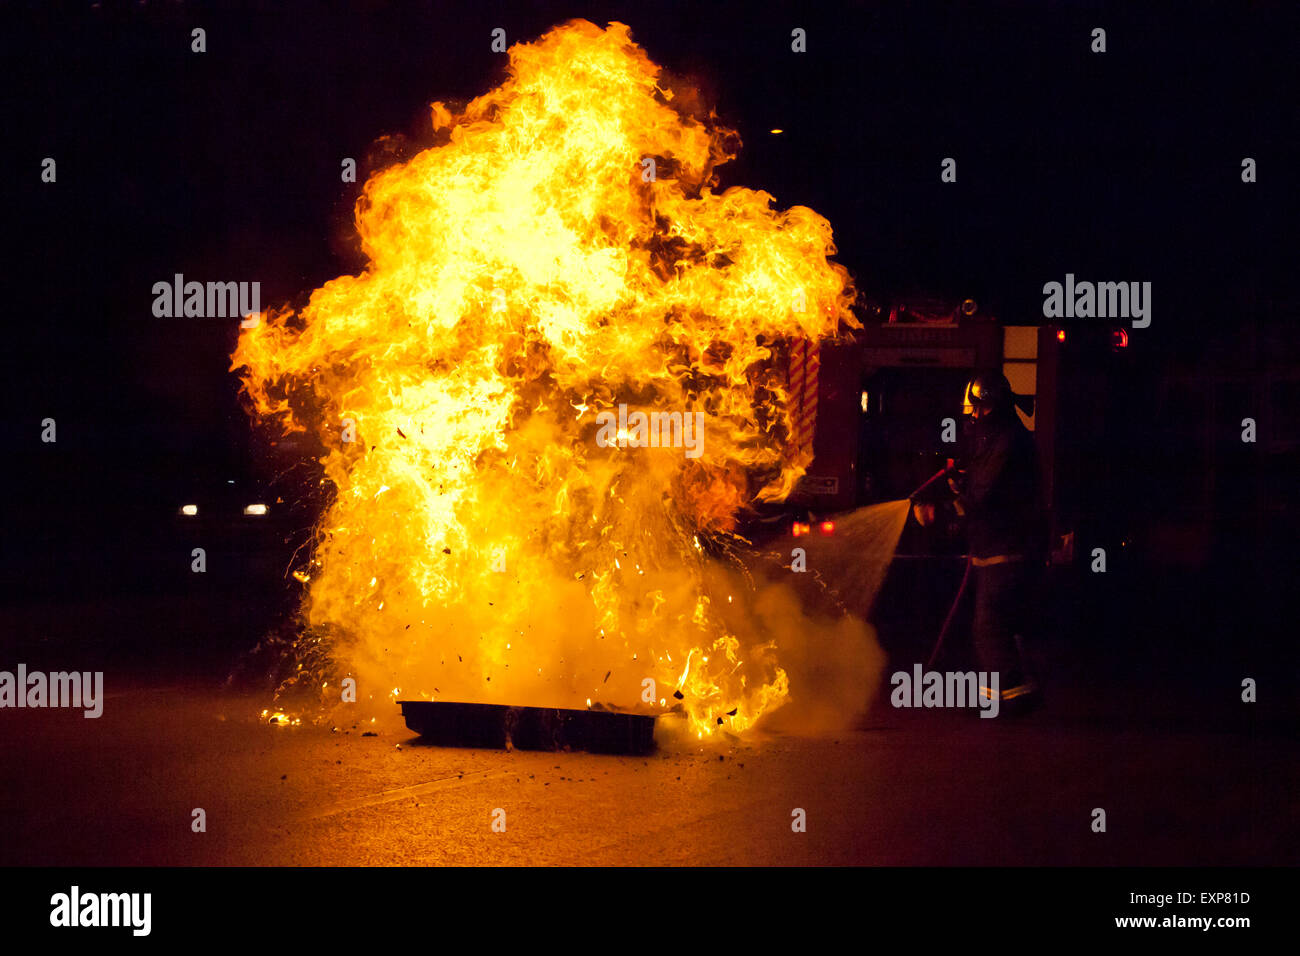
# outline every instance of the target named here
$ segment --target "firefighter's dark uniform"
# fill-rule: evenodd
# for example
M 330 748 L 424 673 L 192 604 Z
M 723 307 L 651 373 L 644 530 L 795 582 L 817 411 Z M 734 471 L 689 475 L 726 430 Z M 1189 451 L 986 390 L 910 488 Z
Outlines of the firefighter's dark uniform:
M 998 673 L 1000 696 L 1004 702 L 1031 695 L 1038 689 L 1026 671 L 1017 638 L 1023 635 L 1030 615 L 1042 552 L 1040 541 L 1038 475 L 1033 438 L 1011 406 L 999 408 L 972 422 L 965 464 L 965 475 L 956 497 L 956 509 L 965 519 L 974 589 L 973 641 L 981 670 Z

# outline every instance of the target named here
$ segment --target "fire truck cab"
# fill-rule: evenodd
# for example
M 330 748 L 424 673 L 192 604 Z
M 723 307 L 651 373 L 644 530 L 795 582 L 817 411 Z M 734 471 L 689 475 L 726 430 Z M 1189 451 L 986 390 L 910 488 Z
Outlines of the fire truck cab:
M 1017 411 L 1037 442 L 1044 504 L 1049 512 L 1051 541 L 1046 543 L 1058 562 L 1073 561 L 1073 546 L 1079 534 L 1122 536 L 1123 513 L 1107 497 L 1113 478 L 1091 452 L 1105 434 L 1110 447 L 1125 421 L 1126 382 L 1132 379 L 1128 335 L 1121 325 L 1101 323 L 1023 324 L 1000 321 L 972 300 L 916 294 L 886 302 L 868 302 L 858 311 L 862 326 L 833 341 L 791 343 L 790 388 L 794 441 L 807 443 L 811 463 L 785 504 L 786 532 L 833 533 L 834 515 L 879 502 L 904 498 L 957 454 L 964 387 L 975 369 L 1001 368 L 1016 394 L 1033 397 L 1032 415 Z M 902 555 L 914 546 L 931 553 L 936 542 L 918 543 L 911 527 L 899 549 Z
M 837 516 L 877 503 L 904 499 L 958 455 L 964 387 L 976 369 L 1001 368 L 1016 394 L 1034 397 L 1032 414 L 1016 411 L 1035 436 L 1050 539 L 1043 544 L 1052 561 L 1051 576 L 1067 584 L 1098 543 L 1118 555 L 1128 544 L 1134 495 L 1125 486 L 1123 448 L 1145 439 L 1132 433 L 1133 359 L 1126 330 L 1094 320 L 1056 324 L 1003 323 L 972 300 L 917 295 L 858 307 L 862 327 L 832 341 L 792 343 L 788 393 L 795 451 L 808 462 L 805 474 L 781 506 L 743 529 L 757 543 L 788 535 L 835 535 Z M 926 528 L 907 520 L 871 617 L 885 646 L 892 651 L 933 640 L 966 566 L 964 536 L 933 526 Z

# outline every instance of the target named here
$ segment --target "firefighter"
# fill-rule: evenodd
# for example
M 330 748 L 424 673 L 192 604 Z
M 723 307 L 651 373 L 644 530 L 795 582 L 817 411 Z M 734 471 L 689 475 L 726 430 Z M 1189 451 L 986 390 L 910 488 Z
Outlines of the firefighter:
M 941 507 L 965 524 L 974 597 L 973 644 L 982 671 L 998 673 L 1002 708 L 1013 713 L 1031 709 L 1041 698 L 1024 660 L 1021 641 L 1033 607 L 1038 574 L 1043 561 L 1038 473 L 1033 437 L 1015 413 L 1017 399 L 1005 377 L 996 370 L 976 374 L 967 385 L 964 401 L 967 447 L 960 471 L 948 482 L 954 498 L 942 505 L 916 503 L 913 512 L 920 525 L 933 524 Z

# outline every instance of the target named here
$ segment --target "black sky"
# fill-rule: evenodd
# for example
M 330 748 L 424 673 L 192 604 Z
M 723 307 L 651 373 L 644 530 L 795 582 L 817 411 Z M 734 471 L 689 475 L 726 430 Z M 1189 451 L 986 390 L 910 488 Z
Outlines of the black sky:
M 152 284 L 175 273 L 259 279 L 266 304 L 284 300 L 361 266 L 348 231 L 358 187 L 339 182 L 340 158 L 369 156 L 381 135 L 423 136 L 430 100 L 471 98 L 501 81 L 506 58 L 490 50 L 490 30 L 502 26 L 514 43 L 573 16 L 626 22 L 656 63 L 694 78 L 746 143 L 740 158 L 721 171 L 722 182 L 767 189 L 781 206 L 808 204 L 833 222 L 840 255 L 864 292 L 883 296 L 914 288 L 972 297 L 1010 321 L 1038 321 L 1044 282 L 1065 276 L 1155 283 L 1152 341 L 1170 349 L 1193 347 L 1243 305 L 1290 296 L 1295 249 L 1296 18 L 1288 4 L 1011 4 L 509 4 L 355 3 L 335 10 L 302 3 L 75 5 L 56 15 L 34 6 L 4 12 L 4 199 L 9 221 L 5 444 L 48 481 L 127 482 L 140 471 L 241 462 L 247 428 L 227 366 L 234 324 L 151 318 Z M 58 460 L 37 444 L 40 419 L 59 421 Z M 958 183 L 940 183 L 940 160 L 958 159 Z M 1259 183 L 1239 181 L 1243 156 L 1259 162 Z M 58 184 L 40 183 L 40 162 L 57 158 Z M 190 53 L 190 29 L 207 30 L 207 53 Z M 1090 53 L 1090 30 L 1107 29 L 1107 53 Z M 790 52 L 792 28 L 807 30 L 807 54 Z

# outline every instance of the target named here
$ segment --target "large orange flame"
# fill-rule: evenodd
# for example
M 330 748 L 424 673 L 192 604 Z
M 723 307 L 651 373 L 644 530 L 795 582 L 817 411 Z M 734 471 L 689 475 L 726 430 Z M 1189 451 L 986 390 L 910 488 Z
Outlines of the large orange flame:
M 458 113 L 433 103 L 434 146 L 368 180 L 355 219 L 369 263 L 361 276 L 342 276 L 317 289 L 300 313 L 277 313 L 243 332 L 232 360 L 259 415 L 320 437 L 324 474 L 337 492 L 319 527 L 304 610 L 310 625 L 340 636 L 334 651 L 374 694 L 559 706 L 610 705 L 685 709 L 698 736 L 745 728 L 786 698 L 789 684 L 770 642 L 722 609 L 743 590 L 707 556 L 749 500 L 786 494 L 802 472 L 787 443 L 786 396 L 772 346 L 787 337 L 822 338 L 851 323 L 852 283 L 834 255 L 830 223 L 808 208 L 772 209 L 773 196 L 741 187 L 714 193 L 714 169 L 733 156 L 738 138 L 710 117 L 690 116 L 624 25 L 575 21 L 511 49 L 508 79 Z M 689 458 L 682 448 L 601 447 L 596 415 L 622 404 L 634 410 L 705 413 L 701 454 Z

